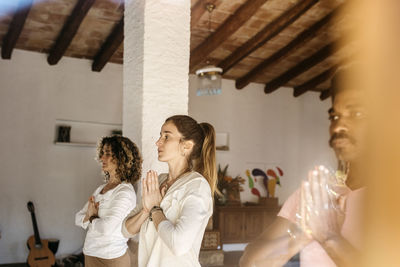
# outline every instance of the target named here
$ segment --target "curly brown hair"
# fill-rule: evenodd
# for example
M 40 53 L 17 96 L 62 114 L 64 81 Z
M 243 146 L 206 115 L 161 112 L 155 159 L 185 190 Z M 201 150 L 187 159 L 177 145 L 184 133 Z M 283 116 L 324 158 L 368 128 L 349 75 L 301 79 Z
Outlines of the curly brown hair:
M 109 145 L 111 149 L 112 153 L 112 158 L 116 161 L 117 167 L 116 171 L 116 175 L 121 181 L 125 181 L 129 182 L 133 184 L 140 179 L 141 172 L 142 168 L 142 159 L 138 147 L 131 140 L 126 137 L 121 136 L 117 135 L 109 136 L 101 138 L 97 147 L 97 159 L 99 162 L 103 154 L 103 148 L 105 145 Z M 106 177 L 109 175 L 105 172 Z

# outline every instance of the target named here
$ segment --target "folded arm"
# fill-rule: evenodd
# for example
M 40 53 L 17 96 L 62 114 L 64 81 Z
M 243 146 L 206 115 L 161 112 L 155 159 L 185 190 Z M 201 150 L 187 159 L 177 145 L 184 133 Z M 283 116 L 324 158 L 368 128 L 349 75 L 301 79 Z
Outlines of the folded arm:
M 87 228 L 89 224 L 87 213 L 88 206 L 89 202 L 86 202 L 86 203 L 82 209 L 78 212 L 76 213 L 75 218 L 75 225 L 82 227 L 83 229 L 87 229 Z
M 91 227 L 96 231 L 105 234 L 107 234 L 114 231 L 136 204 L 136 199 L 135 195 L 129 192 L 123 191 L 119 191 L 115 197 L 112 201 L 110 206 L 112 207 L 109 212 L 105 215 L 99 218 L 92 220 Z

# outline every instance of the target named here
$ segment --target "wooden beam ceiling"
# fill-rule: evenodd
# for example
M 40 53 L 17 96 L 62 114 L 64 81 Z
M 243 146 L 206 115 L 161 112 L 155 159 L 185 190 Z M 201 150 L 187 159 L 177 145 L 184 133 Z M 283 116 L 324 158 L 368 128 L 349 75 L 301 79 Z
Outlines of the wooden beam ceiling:
M 284 85 L 294 84 L 294 96 L 298 96 L 309 90 L 313 90 L 329 79 L 336 68 L 340 63 L 327 62 L 323 65 L 319 63 L 338 50 L 333 42 L 327 45 L 324 39 L 331 30 L 335 36 L 341 36 L 341 30 L 347 30 L 351 25 L 346 25 L 346 17 L 336 16 L 341 10 L 345 4 L 335 3 L 331 9 L 324 4 L 318 5 L 321 0 L 287 0 L 281 5 L 289 8 L 282 9 L 275 2 L 269 11 L 275 14 L 273 21 L 261 23 L 264 19 L 258 18 L 254 21 L 249 21 L 263 6 L 268 0 L 242 0 L 238 2 L 226 2 L 222 5 L 223 0 L 211 0 L 216 5 L 220 4 L 217 15 L 229 14 L 225 20 L 220 19 L 215 31 L 204 40 L 202 36 L 204 32 L 198 27 L 200 22 L 205 24 L 207 12 L 206 5 L 209 0 L 196 0 L 191 8 L 191 27 L 194 32 L 194 41 L 197 45 L 200 38 L 204 41 L 191 51 L 190 68 L 191 73 L 200 64 L 204 64 L 212 52 L 215 62 L 224 69 L 225 76 L 236 79 L 236 88 L 241 89 L 251 82 L 262 80 L 268 69 L 268 77 L 273 77 L 266 85 L 265 92 L 269 93 Z M 92 71 L 101 71 L 111 58 L 122 62 L 121 54 L 115 54 L 123 41 L 123 33 L 124 23 L 123 18 L 115 25 L 110 34 L 107 29 L 102 29 L 102 36 L 106 36 L 100 49 L 93 55 L 93 49 L 89 52 L 79 48 L 79 44 L 95 43 L 92 36 L 88 36 L 87 40 L 79 38 L 73 48 L 69 47 L 77 32 L 87 30 L 88 25 L 82 23 L 91 8 L 96 0 L 74 0 L 75 5 L 71 11 L 69 4 L 63 7 L 66 12 L 70 12 L 60 32 L 58 22 L 51 20 L 36 21 L 35 16 L 44 12 L 51 18 L 52 13 L 60 11 L 49 8 L 44 8 L 39 7 L 32 12 L 32 19 L 26 19 L 35 0 L 14 0 L 19 7 L 10 22 L 8 32 L 4 35 L 2 45 L 2 58 L 9 58 L 17 43 L 19 48 L 36 51 L 47 51 L 49 42 L 53 44 L 47 59 L 50 65 L 56 64 L 65 54 L 87 57 L 93 57 Z M 115 15 L 121 16 L 122 3 L 118 10 L 109 14 L 107 5 L 96 7 L 96 12 L 91 13 L 91 18 L 109 18 L 115 21 Z M 281 31 L 292 31 L 301 28 L 302 32 L 288 43 L 286 37 L 283 48 L 279 40 Z M 309 57 L 300 61 L 290 55 L 297 54 L 297 50 L 304 47 L 308 51 L 318 51 Z M 268 42 L 276 50 L 266 59 L 261 57 L 259 53 L 254 53 L 258 49 L 270 49 L 264 45 Z M 303 21 L 312 20 L 322 12 L 324 17 L 305 30 Z M 238 70 L 231 68 L 250 55 L 255 56 L 254 61 L 250 60 Z M 44 32 L 50 36 L 59 35 L 56 39 L 37 40 L 40 32 Z M 226 56 L 227 50 L 215 49 L 232 39 L 232 44 L 226 44 L 228 49 L 233 52 Z M 24 27 L 32 31 L 32 35 L 24 35 L 24 40 L 18 40 Z M 252 32 L 257 28 L 256 34 L 249 35 L 240 31 L 241 35 L 237 32 L 242 26 Z M 327 26 L 334 16 L 336 28 Z M 321 98 L 329 97 L 329 91 L 322 91 Z M 302 84 L 291 80 L 301 75 Z M 251 66 L 250 62 L 262 62 L 256 66 Z M 322 48 L 316 44 L 322 43 L 326 45 Z M 56 22 L 58 27 L 48 26 Z M 287 26 L 294 24 L 294 28 Z M 313 38 L 317 42 L 310 42 Z
M 290 54 L 313 38 L 319 34 L 326 24 L 327 24 L 331 21 L 333 17 L 337 15 L 340 11 L 341 7 L 334 10 L 320 20 L 315 23 L 309 28 L 300 33 L 296 38 L 269 57 L 262 62 L 245 75 L 236 80 L 236 88 L 241 89 L 248 85 L 252 81 L 264 72 L 266 69 L 271 67 Z
M 191 9 L 191 29 L 195 26 L 196 26 L 198 22 L 202 16 L 206 11 L 206 1 L 204 0 L 199 0 Z
M 23 28 L 27 17 L 31 8 L 33 0 L 20 0 L 17 7 L 17 10 L 11 22 L 7 33 L 4 37 L 2 43 L 1 55 L 3 59 L 11 59 L 12 52 L 16 44 L 21 32 Z
M 243 5 L 239 7 L 233 15 L 232 15 L 213 33 L 202 43 L 191 52 L 190 63 L 190 67 L 191 73 L 195 67 L 199 64 L 213 51 L 225 41 L 234 33 L 249 19 L 254 15 L 257 11 L 267 0 L 247 0 Z
M 327 90 L 323 90 L 320 94 L 320 100 L 322 101 L 330 97 L 331 95 L 331 89 L 325 89 Z
M 119 23 L 115 26 L 105 42 L 95 57 L 92 66 L 92 71 L 95 71 L 100 72 L 115 52 L 119 47 L 123 41 L 124 37 L 124 18 L 123 16 Z
M 300 62 L 290 69 L 271 81 L 266 84 L 264 91 L 266 93 L 271 93 L 291 80 L 321 62 L 334 53 L 338 50 L 338 42 L 333 42 L 327 45 L 326 45 L 315 53 L 309 57 Z
M 293 97 L 297 97 L 301 95 L 310 90 L 314 89 L 320 84 L 326 81 L 332 77 L 336 70 L 338 66 L 336 65 L 318 75 L 315 76 L 301 85 L 294 87 Z
M 243 59 L 262 46 L 271 39 L 277 35 L 288 26 L 298 19 L 302 15 L 320 0 L 304 0 L 299 2 L 295 5 L 284 12 L 278 17 L 266 26 L 253 37 L 246 42 L 237 49 L 228 57 L 217 65 L 222 68 L 224 73 L 228 71 L 235 65 Z
M 55 43 L 51 49 L 47 60 L 50 65 L 54 65 L 58 63 L 58 62 L 64 54 L 71 42 L 78 30 L 83 20 L 91 7 L 96 0 L 79 0 L 75 6 L 71 14 L 64 25 L 62 30 Z

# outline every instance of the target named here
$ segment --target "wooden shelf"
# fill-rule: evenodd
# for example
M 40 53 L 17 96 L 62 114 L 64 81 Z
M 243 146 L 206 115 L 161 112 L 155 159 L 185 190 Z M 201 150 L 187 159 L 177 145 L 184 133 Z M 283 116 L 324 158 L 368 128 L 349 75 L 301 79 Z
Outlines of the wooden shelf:
M 95 147 L 98 145 L 95 143 L 83 143 L 67 142 L 55 142 L 55 145 L 61 146 L 78 147 Z
M 99 139 L 105 136 L 110 136 L 114 130 L 122 130 L 122 124 L 118 123 L 114 123 L 95 121 L 83 121 L 64 119 L 56 119 L 55 123 L 54 140 L 54 144 L 58 146 L 81 147 L 96 147 Z M 58 142 L 58 126 L 67 126 L 71 127 L 70 131 L 70 135 L 69 142 Z
M 122 127 L 122 124 L 118 123 L 103 122 L 95 121 L 81 121 L 77 120 L 63 119 L 56 119 L 56 122 L 59 123 L 74 123 L 87 124 L 102 125 L 113 126 Z

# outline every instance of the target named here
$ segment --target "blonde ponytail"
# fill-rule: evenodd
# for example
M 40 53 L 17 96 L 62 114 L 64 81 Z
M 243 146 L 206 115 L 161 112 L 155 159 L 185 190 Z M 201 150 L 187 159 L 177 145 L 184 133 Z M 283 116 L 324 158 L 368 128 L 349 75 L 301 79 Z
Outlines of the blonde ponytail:
M 200 126 L 203 131 L 204 135 L 204 139 L 201 151 L 200 159 L 198 163 L 198 168 L 199 166 L 198 172 L 204 176 L 208 182 L 211 188 L 212 195 L 214 196 L 215 191 L 217 186 L 217 179 L 216 160 L 215 131 L 212 125 L 208 123 L 200 123 Z

